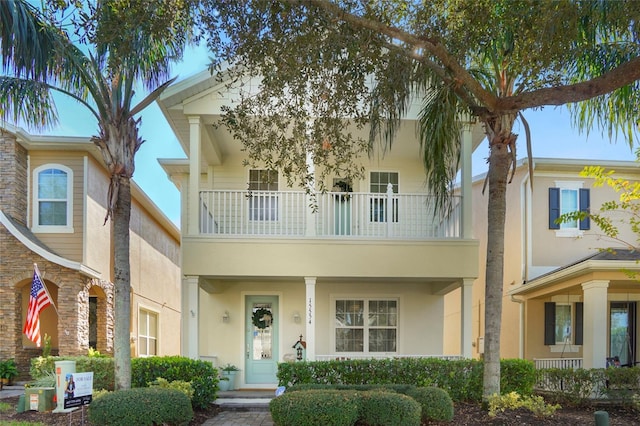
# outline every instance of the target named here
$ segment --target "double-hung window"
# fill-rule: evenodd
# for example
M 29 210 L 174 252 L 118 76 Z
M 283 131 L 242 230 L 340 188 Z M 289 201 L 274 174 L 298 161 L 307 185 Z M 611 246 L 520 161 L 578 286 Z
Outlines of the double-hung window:
M 545 323 L 544 344 L 549 346 L 560 345 L 582 345 L 583 339 L 583 303 L 579 302 L 575 303 L 562 303 L 546 302 L 544 306 L 545 308 Z
M 140 357 L 145 357 L 157 355 L 158 337 L 158 314 L 149 310 L 140 308 L 139 313 L 138 340 L 138 351 Z
M 49 232 L 62 233 L 73 232 L 72 219 L 73 173 L 71 169 L 65 166 L 57 164 L 48 164 L 36 168 L 33 173 L 34 179 L 33 228 L 33 232 Z
M 549 229 L 557 230 L 557 236 L 573 236 L 581 231 L 590 229 L 590 221 L 588 216 L 581 220 L 576 220 L 559 223 L 555 223 L 559 217 L 565 214 L 579 211 L 588 213 L 590 205 L 590 191 L 586 188 L 582 188 L 582 182 L 556 182 L 556 187 L 549 188 Z
M 398 311 L 398 299 L 337 299 L 335 303 L 335 353 L 393 353 L 397 351 Z
M 370 222 L 387 222 L 391 216 L 391 222 L 398 222 L 398 200 L 396 196 L 392 198 L 391 208 L 389 209 L 388 197 L 387 193 L 389 184 L 391 185 L 393 193 L 397 195 L 399 188 L 399 176 L 397 172 L 370 172 L 370 192 L 375 195 L 371 195 L 370 208 Z
M 249 171 L 249 183 L 248 187 L 250 195 L 249 200 L 249 214 L 250 220 L 259 221 L 278 221 L 278 198 L 277 194 L 278 188 L 278 175 L 277 171 L 269 170 L 262 170 L 254 169 Z

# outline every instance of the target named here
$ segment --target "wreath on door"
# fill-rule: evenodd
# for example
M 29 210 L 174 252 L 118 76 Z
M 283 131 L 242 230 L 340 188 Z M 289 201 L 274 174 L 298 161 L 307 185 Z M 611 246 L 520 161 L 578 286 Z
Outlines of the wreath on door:
M 273 319 L 273 315 L 271 311 L 265 308 L 259 308 L 253 313 L 252 320 L 253 325 L 259 329 L 265 329 L 271 325 Z

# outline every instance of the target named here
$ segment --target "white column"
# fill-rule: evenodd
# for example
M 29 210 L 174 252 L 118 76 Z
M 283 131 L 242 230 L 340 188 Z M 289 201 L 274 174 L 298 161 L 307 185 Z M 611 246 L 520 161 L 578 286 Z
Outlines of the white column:
M 464 238 L 472 238 L 472 159 L 472 124 L 464 125 L 462 134 L 461 153 L 461 194 L 462 198 L 461 213 L 461 236 Z
M 307 344 L 306 349 L 306 353 L 307 361 L 315 361 L 316 352 L 315 345 L 315 325 L 316 321 L 315 314 L 315 302 L 316 297 L 315 295 L 316 277 L 305 277 L 306 293 L 306 306 L 305 313 L 306 335 L 305 339 Z
M 583 356 L 583 368 L 587 369 L 596 368 L 606 368 L 607 340 L 607 291 L 609 284 L 609 280 L 593 280 L 582 284 L 584 300 Z
M 472 297 L 473 279 L 465 278 L 461 287 L 461 345 L 460 343 L 461 355 L 465 358 L 472 358 Z
M 199 224 L 200 202 L 199 192 L 200 180 L 201 146 L 201 120 L 199 116 L 189 116 L 190 138 L 189 167 L 190 173 L 189 178 L 188 201 L 188 224 L 187 235 L 195 235 L 199 234 Z
M 183 278 L 183 310 L 182 337 L 183 343 L 182 352 L 183 356 L 199 360 L 199 276 L 188 276 Z

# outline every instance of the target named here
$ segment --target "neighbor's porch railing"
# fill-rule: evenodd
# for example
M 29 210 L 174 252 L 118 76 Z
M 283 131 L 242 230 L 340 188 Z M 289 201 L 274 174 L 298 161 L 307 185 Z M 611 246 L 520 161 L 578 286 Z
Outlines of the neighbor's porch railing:
M 297 237 L 378 238 L 405 239 L 457 238 L 461 236 L 460 196 L 452 198 L 452 210 L 446 215 L 434 215 L 434 197 L 426 194 L 396 194 L 390 191 L 385 194 L 373 193 L 318 193 L 311 197 L 302 191 L 200 191 L 200 234 L 229 237 L 256 236 Z
M 566 369 L 573 369 L 582 368 L 583 362 L 583 358 L 548 358 L 544 359 L 534 359 L 535 367 L 537 369 L 555 368 Z

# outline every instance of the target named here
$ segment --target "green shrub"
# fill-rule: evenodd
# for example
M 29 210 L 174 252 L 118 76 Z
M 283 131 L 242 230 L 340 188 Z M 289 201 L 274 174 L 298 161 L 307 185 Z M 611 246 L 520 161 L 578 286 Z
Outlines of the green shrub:
M 190 382 L 193 390 L 192 404 L 194 408 L 206 408 L 216 397 L 218 378 L 217 370 L 208 362 L 177 356 L 138 358 L 132 359 L 132 387 L 145 387 L 159 377 L 163 378 L 170 382 L 178 380 Z M 93 385 L 94 389 L 114 390 L 115 383 L 113 357 L 94 356 L 70 357 L 38 357 L 31 360 L 30 374 L 34 380 L 53 374 L 56 361 L 68 360 L 76 362 L 76 372 L 93 372 Z
M 55 374 L 55 361 L 76 361 L 76 372 L 93 372 L 93 383 L 94 389 L 99 389 L 114 390 L 115 379 L 114 378 L 114 369 L 113 358 L 109 357 L 81 356 L 77 357 L 69 356 L 62 357 L 56 356 L 51 356 L 47 357 L 37 357 L 31 359 L 30 372 L 32 379 L 36 381 L 42 377 L 46 377 L 48 375 Z
M 159 377 L 153 382 L 149 383 L 149 387 L 157 386 L 157 387 L 177 390 L 185 394 L 191 401 L 193 397 L 194 392 L 190 382 L 179 380 L 175 380 L 170 382 L 163 378 Z
M 452 400 L 448 393 L 444 390 L 436 387 L 417 387 L 408 391 L 407 395 L 414 399 L 420 404 L 422 412 L 421 418 L 424 422 L 433 421 L 444 421 L 448 422 L 452 420 L 454 416 L 454 405 Z
M 411 397 L 393 392 L 379 391 L 370 391 L 358 394 L 360 396 L 359 400 L 360 410 L 359 420 L 370 426 L 420 426 L 421 422 L 421 408 L 419 403 Z
M 337 426 L 352 426 L 358 420 L 359 412 L 359 405 L 354 391 L 320 391 L 308 390 L 296 392 L 285 393 L 271 400 L 269 407 L 274 424 L 281 426 L 324 426 L 328 425 Z
M 170 382 L 177 380 L 182 380 L 190 382 L 194 392 L 191 402 L 194 408 L 206 408 L 216 397 L 218 378 L 218 373 L 210 362 L 195 360 L 186 357 L 176 356 L 171 356 L 167 357 L 158 357 L 138 358 L 132 359 L 132 387 L 143 387 L 154 381 L 160 376 Z
M 461 360 L 445 360 L 433 358 L 401 358 L 399 359 L 376 359 L 281 363 L 278 367 L 278 379 L 281 386 L 290 386 L 300 384 L 405 384 L 419 386 L 435 386 L 447 391 L 454 401 L 481 401 L 482 395 L 483 365 L 482 361 L 469 359 Z M 502 384 L 504 391 L 516 391 L 523 395 L 530 394 L 535 382 L 535 370 L 532 362 L 524 360 L 502 360 Z
M 416 387 L 412 385 L 400 384 L 388 384 L 384 385 L 380 384 L 368 384 L 364 385 L 352 384 L 339 384 L 335 385 L 327 384 L 297 384 L 285 389 L 287 392 L 291 392 L 307 390 L 352 390 L 364 392 L 365 391 L 381 390 L 400 393 L 403 394 L 407 394 L 410 390 Z
M 92 424 L 116 426 L 145 425 L 157 425 L 161 424 L 172 425 L 187 425 L 194 415 L 189 398 L 183 393 L 176 390 L 153 387 L 151 388 L 134 388 L 115 392 L 104 395 L 92 402 L 89 406 L 89 419 Z
M 517 392 L 509 392 L 511 393 L 500 395 L 492 395 L 488 400 L 489 411 L 488 413 L 490 417 L 494 417 L 499 413 L 508 410 L 515 410 L 519 408 L 524 408 L 532 412 L 539 417 L 548 417 L 553 415 L 557 409 L 562 407 L 558 405 L 547 404 L 541 396 L 529 396 L 521 397 Z

